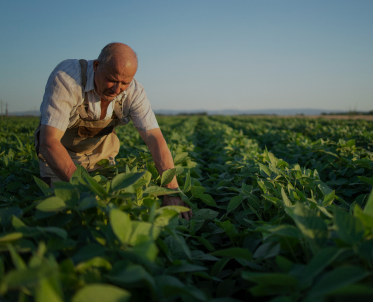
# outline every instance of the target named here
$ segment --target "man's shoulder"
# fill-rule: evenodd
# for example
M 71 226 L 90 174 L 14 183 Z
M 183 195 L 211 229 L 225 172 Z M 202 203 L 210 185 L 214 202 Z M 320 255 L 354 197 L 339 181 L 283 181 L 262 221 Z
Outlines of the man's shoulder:
M 130 94 L 136 94 L 144 92 L 144 88 L 134 77 L 127 89 L 127 95 Z
M 54 69 L 51 74 L 51 77 L 54 78 L 57 76 L 62 77 L 67 81 L 71 83 L 72 84 L 76 83 L 74 84 L 80 85 L 81 83 L 81 72 L 79 60 L 75 59 L 68 59 L 59 63 Z
M 61 61 L 55 68 L 53 71 L 54 72 L 63 71 L 65 72 L 78 70 L 79 68 L 79 60 L 75 59 L 68 59 Z

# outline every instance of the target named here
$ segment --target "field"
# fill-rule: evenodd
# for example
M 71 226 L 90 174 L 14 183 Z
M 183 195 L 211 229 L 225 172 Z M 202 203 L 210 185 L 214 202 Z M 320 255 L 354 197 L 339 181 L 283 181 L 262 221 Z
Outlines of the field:
M 176 168 L 159 177 L 149 152 L 132 125 L 116 129 L 122 145 L 115 166 L 108 166 L 105 160 L 101 162 L 102 169 L 90 174 L 79 167 L 70 183 L 60 183 L 52 190 L 39 179 L 38 163 L 33 144 L 33 132 L 39 120 L 33 118 L 9 118 L 0 121 L 0 223 L 0 301 L 70 301 L 74 302 L 151 301 L 214 301 L 219 302 L 242 301 L 265 301 L 284 302 L 307 301 L 371 301 L 373 294 L 373 198 L 370 194 L 373 183 L 373 122 L 364 120 L 342 120 L 229 116 L 194 116 L 190 117 L 159 117 L 158 121 L 171 150 Z M 191 221 L 177 218 L 184 207 L 160 207 L 163 195 L 169 191 L 161 186 L 170 181 L 175 173 L 178 177 L 181 198 L 193 209 L 194 215 Z

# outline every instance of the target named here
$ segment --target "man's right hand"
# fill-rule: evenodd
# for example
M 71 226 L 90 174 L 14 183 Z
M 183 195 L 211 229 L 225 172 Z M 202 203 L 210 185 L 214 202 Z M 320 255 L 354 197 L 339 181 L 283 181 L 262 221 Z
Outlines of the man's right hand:
M 71 178 L 76 169 L 76 167 L 64 146 L 61 143 L 61 139 L 65 132 L 61 130 L 54 127 L 45 125 L 41 125 L 40 132 L 40 147 L 39 151 L 57 177 L 64 181 L 70 181 Z

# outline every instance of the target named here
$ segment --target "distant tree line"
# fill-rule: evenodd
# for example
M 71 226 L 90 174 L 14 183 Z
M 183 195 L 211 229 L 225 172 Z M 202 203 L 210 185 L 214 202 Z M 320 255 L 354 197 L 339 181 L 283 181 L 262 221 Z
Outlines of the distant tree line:
M 209 114 L 206 112 L 196 112 L 190 113 L 186 112 L 182 112 L 177 114 L 178 115 L 183 115 L 190 116 L 201 115 L 206 116 Z
M 349 111 L 343 112 L 332 112 L 330 113 L 322 112 L 321 115 L 373 115 L 373 110 L 367 111 L 361 112 L 363 111 L 350 110 Z

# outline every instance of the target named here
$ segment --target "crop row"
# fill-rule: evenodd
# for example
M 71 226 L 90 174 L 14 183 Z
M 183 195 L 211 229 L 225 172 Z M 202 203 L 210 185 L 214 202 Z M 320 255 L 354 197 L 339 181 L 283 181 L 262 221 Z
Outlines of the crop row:
M 33 149 L 32 132 L 37 120 L 9 120 L 1 124 L 4 130 L 0 133 L 1 177 L 0 193 L 1 197 L 0 278 L 0 293 L 5 301 L 140 301 L 234 301 L 238 300 L 267 301 L 333 301 L 345 296 L 369 297 L 372 293 L 373 235 L 373 197 L 369 196 L 372 184 L 371 124 L 364 122 L 334 123 L 293 119 L 253 119 L 241 117 L 160 117 L 159 123 L 173 155 L 175 168 L 160 176 L 156 170 L 148 149 L 132 126 L 121 127 L 117 132 L 121 145 L 116 167 L 101 161 L 101 169 L 90 175 L 80 167 L 69 183 L 60 183 L 52 190 L 38 179 L 38 163 Z M 162 195 L 170 192 L 161 186 L 171 180 L 173 175 L 177 176 L 180 187 L 179 195 L 193 210 L 193 218 L 189 221 L 177 218 L 184 207 L 161 207 Z

